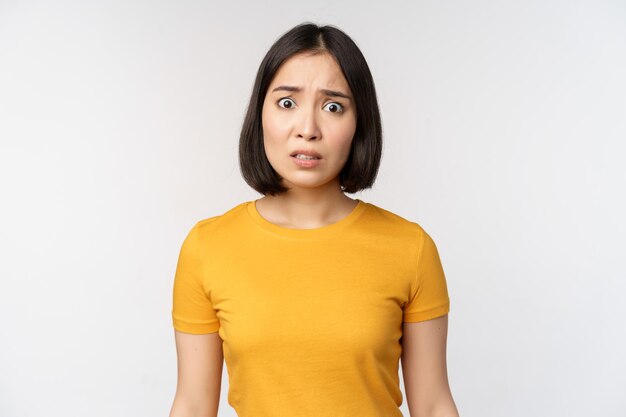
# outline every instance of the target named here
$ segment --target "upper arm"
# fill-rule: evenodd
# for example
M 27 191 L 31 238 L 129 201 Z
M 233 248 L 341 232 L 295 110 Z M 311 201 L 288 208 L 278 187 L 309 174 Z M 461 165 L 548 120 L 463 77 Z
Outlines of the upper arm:
M 222 340 L 217 332 L 206 334 L 189 334 L 175 330 L 175 337 L 177 356 L 178 376 L 176 394 L 170 415 L 170 417 L 185 417 L 189 416 L 206 417 L 217 417 L 220 396 L 223 359 Z
M 220 323 L 210 298 L 210 288 L 206 284 L 203 269 L 203 255 L 198 226 L 202 223 L 197 223 L 187 235 L 180 250 L 173 288 L 172 316 L 176 345 L 178 374 L 176 394 L 169 417 L 216 417 L 219 404 L 223 363 L 222 339 L 219 334 Z
M 448 323 L 448 314 L 433 319 L 419 322 L 403 322 L 402 349 L 401 362 L 407 401 L 411 416 L 413 417 L 437 415 L 438 410 L 452 410 L 456 411 L 450 390 L 447 373 L 446 351 Z

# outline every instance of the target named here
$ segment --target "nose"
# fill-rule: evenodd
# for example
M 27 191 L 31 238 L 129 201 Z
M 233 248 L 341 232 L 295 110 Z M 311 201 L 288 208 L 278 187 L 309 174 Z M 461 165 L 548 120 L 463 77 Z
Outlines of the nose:
M 306 140 L 312 140 L 319 139 L 321 136 L 320 130 L 317 121 L 316 108 L 303 108 L 299 113 L 299 118 L 297 122 L 297 136 Z

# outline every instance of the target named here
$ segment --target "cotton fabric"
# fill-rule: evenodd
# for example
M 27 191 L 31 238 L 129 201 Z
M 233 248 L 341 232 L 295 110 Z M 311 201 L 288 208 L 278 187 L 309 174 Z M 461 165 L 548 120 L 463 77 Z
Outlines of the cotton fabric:
M 315 229 L 292 229 L 273 224 L 260 215 L 253 200 L 242 203 L 222 214 L 199 221 L 191 229 L 183 242 L 174 279 L 172 314 L 173 327 L 178 331 L 194 334 L 220 333 L 229 380 L 228 401 L 239 417 L 402 417 L 399 407 L 402 403 L 398 371 L 401 352 L 402 322 L 418 322 L 443 316 L 451 310 L 446 280 L 436 245 L 428 233 L 418 224 L 373 204 L 358 199 L 355 208 L 338 222 Z

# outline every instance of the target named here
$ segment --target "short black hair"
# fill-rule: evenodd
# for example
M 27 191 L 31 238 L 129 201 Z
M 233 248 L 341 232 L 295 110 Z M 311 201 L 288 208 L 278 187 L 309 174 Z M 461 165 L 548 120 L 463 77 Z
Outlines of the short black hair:
M 272 167 L 266 155 L 263 142 L 262 111 L 267 90 L 279 68 L 286 60 L 296 54 L 304 52 L 317 53 L 330 53 L 336 60 L 352 92 L 356 109 L 356 127 L 349 156 L 339 175 L 341 189 L 348 194 L 372 187 L 377 175 L 382 154 L 382 124 L 372 75 L 363 54 L 353 40 L 341 30 L 331 25 L 319 26 L 310 22 L 304 22 L 294 27 L 282 35 L 268 50 L 259 67 L 240 135 L 239 148 L 239 163 L 243 178 L 254 189 L 264 195 L 276 195 L 289 190 L 281 184 L 282 178 Z

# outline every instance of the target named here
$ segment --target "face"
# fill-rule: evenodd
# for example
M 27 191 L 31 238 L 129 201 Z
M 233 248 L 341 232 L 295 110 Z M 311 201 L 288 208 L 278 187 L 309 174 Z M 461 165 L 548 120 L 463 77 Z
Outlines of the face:
M 262 119 L 265 152 L 271 165 L 283 179 L 283 185 L 288 187 L 311 188 L 326 186 L 335 186 L 339 189 L 339 174 L 349 155 L 353 138 L 356 128 L 356 110 L 352 94 L 339 66 L 331 55 L 327 53 L 313 55 L 302 53 L 293 56 L 283 63 L 270 84 L 263 104 Z M 322 158 L 314 161 L 300 160 L 291 155 L 300 150 L 314 152 Z

